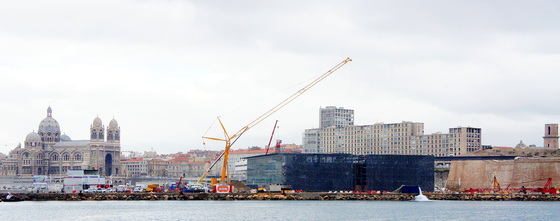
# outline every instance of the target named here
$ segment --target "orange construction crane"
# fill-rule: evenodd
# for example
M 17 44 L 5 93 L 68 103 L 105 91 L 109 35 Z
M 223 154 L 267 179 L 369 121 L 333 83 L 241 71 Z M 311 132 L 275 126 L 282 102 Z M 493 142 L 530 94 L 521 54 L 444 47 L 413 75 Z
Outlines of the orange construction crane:
M 221 174 L 221 183 L 225 183 L 226 177 L 229 151 L 231 147 L 237 140 L 242 135 L 250 129 L 267 118 L 280 109 L 298 97 L 312 87 L 349 62 L 353 59 L 347 58 L 329 70 L 325 73 L 315 79 L 310 83 L 275 106 L 248 124 L 232 135 L 228 133 L 219 117 L 218 116 L 218 120 L 221 126 L 224 133 L 225 138 L 215 138 L 203 136 L 202 139 L 207 139 L 221 141 L 225 142 L 225 150 L 220 156 L 205 173 L 205 177 L 218 160 L 223 157 L 223 164 Z

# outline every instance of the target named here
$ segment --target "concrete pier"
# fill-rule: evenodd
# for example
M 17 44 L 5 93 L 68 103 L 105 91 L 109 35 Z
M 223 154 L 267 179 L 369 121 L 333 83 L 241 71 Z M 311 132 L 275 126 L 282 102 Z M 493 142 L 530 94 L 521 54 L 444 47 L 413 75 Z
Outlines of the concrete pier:
M 311 193 L 289 193 L 285 194 L 277 193 L 260 193 L 256 194 L 242 193 L 221 194 L 211 193 L 111 193 L 89 193 L 91 194 L 77 193 L 68 194 L 60 193 L 27 193 L 17 194 L 16 197 L 20 197 L 27 201 L 75 201 L 90 200 L 94 201 L 103 200 L 349 200 L 394 201 L 408 201 L 414 199 L 415 194 L 394 194 L 390 193 L 382 194 L 364 194 L 342 193 Z M 560 201 L 560 195 L 542 194 L 520 194 L 516 193 L 504 194 L 490 194 L 436 193 L 424 193 L 431 200 L 450 200 L 473 201 Z M 4 199 L 6 194 L 0 195 Z

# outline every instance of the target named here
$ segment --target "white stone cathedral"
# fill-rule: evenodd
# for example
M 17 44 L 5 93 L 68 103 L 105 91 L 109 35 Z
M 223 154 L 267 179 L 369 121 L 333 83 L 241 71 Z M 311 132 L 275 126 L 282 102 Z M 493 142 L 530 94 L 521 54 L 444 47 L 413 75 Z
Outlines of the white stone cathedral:
M 52 110 L 50 105 L 47 110 L 47 116 L 40 123 L 37 132 L 31 132 L 26 136 L 23 148 L 19 145 L 10 152 L 7 159 L 3 162 L 1 175 L 6 176 L 15 177 L 39 175 L 47 175 L 53 178 L 60 178 L 65 177 L 68 169 L 79 169 L 98 170 L 101 176 L 115 176 L 120 175 L 121 171 L 119 171 L 120 165 L 120 128 L 116 120 L 112 119 L 109 123 L 109 126 L 105 128 L 100 118 L 96 117 L 90 127 L 90 140 L 73 140 L 67 135 L 61 133 L 60 125 L 52 116 Z

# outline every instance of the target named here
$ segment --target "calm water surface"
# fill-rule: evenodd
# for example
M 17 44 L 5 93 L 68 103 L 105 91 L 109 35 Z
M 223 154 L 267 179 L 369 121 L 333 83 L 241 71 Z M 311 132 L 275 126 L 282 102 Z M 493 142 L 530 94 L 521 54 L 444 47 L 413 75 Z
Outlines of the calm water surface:
M 80 201 L 76 202 L 58 201 L 36 202 L 29 201 L 11 203 L 1 202 L 0 207 L 2 220 L 158 220 L 302 220 L 560 220 L 560 202 L 518 202 L 442 201 L 418 202 L 383 201 Z

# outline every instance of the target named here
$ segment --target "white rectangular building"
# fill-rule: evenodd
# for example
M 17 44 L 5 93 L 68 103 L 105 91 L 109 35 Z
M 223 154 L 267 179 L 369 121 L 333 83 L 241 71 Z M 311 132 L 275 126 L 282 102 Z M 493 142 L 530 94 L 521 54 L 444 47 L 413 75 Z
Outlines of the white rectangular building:
M 105 178 L 100 177 L 98 170 L 68 170 L 67 175 L 64 179 L 64 193 L 73 193 L 80 192 L 91 187 L 102 185 L 106 184 Z

